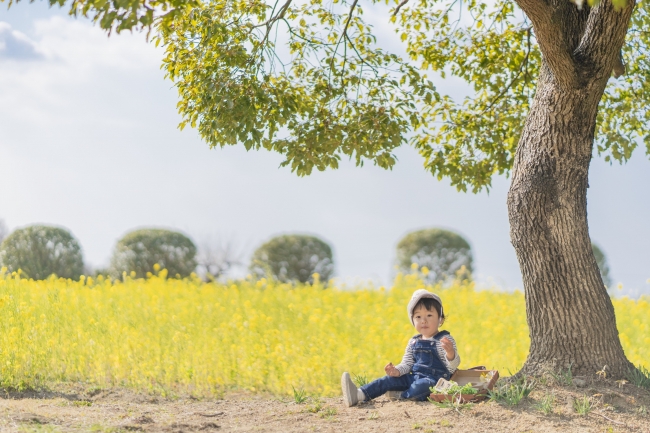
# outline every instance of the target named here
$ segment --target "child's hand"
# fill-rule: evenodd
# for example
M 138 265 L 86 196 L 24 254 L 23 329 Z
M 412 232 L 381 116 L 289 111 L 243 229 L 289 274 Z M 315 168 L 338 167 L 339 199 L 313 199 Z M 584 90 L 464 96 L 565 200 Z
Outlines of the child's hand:
M 445 350 L 447 359 L 450 361 L 454 359 L 455 357 L 455 353 L 454 349 L 453 344 L 450 339 L 446 338 L 448 337 L 443 337 L 440 341 L 441 347 Z
M 387 375 L 393 377 L 399 377 L 401 374 L 397 368 L 391 363 L 388 363 L 385 367 L 384 369 Z

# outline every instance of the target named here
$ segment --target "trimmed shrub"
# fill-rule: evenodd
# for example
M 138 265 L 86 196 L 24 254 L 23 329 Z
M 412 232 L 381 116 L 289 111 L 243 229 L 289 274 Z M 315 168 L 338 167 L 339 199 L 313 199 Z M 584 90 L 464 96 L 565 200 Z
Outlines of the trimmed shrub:
M 253 254 L 250 266 L 251 273 L 259 279 L 269 275 L 281 282 L 290 282 L 313 283 L 313 273 L 319 273 L 321 281 L 327 281 L 333 275 L 334 267 L 331 247 L 325 242 L 313 236 L 301 235 L 282 235 L 273 238 L 259 247 Z
M 25 276 L 37 280 L 43 280 L 54 274 L 59 277 L 77 280 L 83 274 L 84 266 L 82 252 L 79 244 L 69 231 L 63 228 L 39 225 L 35 225 L 16 230 L 7 236 L 0 246 L 0 263 L 8 268 L 10 272 L 21 270 Z
M 181 233 L 164 229 L 139 229 L 126 234 L 117 244 L 111 260 L 111 274 L 119 279 L 125 271 L 128 274 L 135 272 L 135 278 L 144 278 L 148 272 L 154 272 L 154 265 L 158 264 L 161 269 L 166 269 L 169 277 L 187 277 L 195 270 L 197 263 L 195 258 L 197 250 L 195 245 L 188 237 Z
M 592 242 L 592 250 L 596 260 L 601 276 L 604 286 L 611 290 L 612 283 L 610 273 L 610 269 L 605 255 L 601 248 L 596 244 Z
M 409 273 L 413 262 L 422 267 L 428 268 L 429 272 L 423 276 L 427 282 L 433 284 L 446 281 L 456 276 L 462 269 L 466 274 L 457 276 L 464 278 L 470 278 L 473 268 L 473 258 L 470 245 L 463 237 L 458 234 L 448 230 L 432 228 L 411 232 L 399 241 L 397 248 L 397 265 L 400 272 Z

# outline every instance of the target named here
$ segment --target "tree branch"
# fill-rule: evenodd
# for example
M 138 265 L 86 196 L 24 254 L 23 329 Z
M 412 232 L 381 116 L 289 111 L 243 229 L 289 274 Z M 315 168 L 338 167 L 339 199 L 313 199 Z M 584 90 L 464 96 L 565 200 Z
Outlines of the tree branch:
M 532 23 L 535 34 L 544 60 L 558 83 L 565 88 L 575 87 L 578 83 L 578 75 L 572 53 L 576 46 L 568 35 L 582 27 L 582 15 L 588 14 L 588 11 L 577 11 L 577 7 L 567 0 L 515 0 Z
M 354 45 L 353 41 L 352 41 L 347 33 L 348 28 L 351 22 L 353 13 L 359 0 L 354 0 L 353 4 L 351 5 L 345 25 L 340 38 L 339 39 L 332 55 L 332 61 L 336 54 L 339 46 L 342 41 L 344 44 L 344 48 L 343 63 L 342 68 L 344 72 L 347 61 L 347 44 L 346 39 L 350 44 L 351 48 L 356 52 L 363 64 L 364 62 L 363 58 Z
M 393 16 L 396 16 L 401 8 L 408 3 L 409 0 L 402 0 L 397 6 L 393 14 Z
M 344 29 L 343 30 L 341 38 L 347 38 L 349 41 L 350 39 L 347 34 L 347 30 L 351 21 L 354 10 L 355 9 L 358 2 L 358 0 L 354 0 L 353 4 L 351 5 Z
M 254 26 L 251 28 L 256 28 L 266 26 L 266 31 L 265 35 L 260 44 L 260 45 L 264 45 L 267 40 L 271 30 L 274 23 L 281 19 L 283 19 L 286 12 L 293 0 L 287 0 L 281 7 L 277 14 L 270 17 L 266 22 Z
M 627 0 L 625 7 L 617 8 L 613 5 L 611 0 L 602 0 L 597 6 L 593 8 L 588 18 L 585 30 L 575 53 L 575 57 L 579 61 L 582 72 L 599 77 L 609 77 L 613 71 L 616 77 L 624 74 L 625 70 L 622 60 L 620 51 L 624 43 L 626 34 L 629 28 L 632 12 L 635 6 L 636 0 Z

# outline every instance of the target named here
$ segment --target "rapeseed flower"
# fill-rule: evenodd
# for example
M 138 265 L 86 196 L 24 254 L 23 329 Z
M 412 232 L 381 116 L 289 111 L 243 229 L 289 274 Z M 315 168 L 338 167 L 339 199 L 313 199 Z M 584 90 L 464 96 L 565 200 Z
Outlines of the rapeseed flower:
M 234 388 L 291 395 L 293 386 L 321 396 L 338 395 L 340 372 L 349 371 L 372 378 L 382 376 L 386 362 L 399 362 L 407 340 L 416 333 L 405 315 L 405 307 L 414 289 L 427 287 L 417 274 L 398 275 L 392 288 L 361 287 L 351 290 L 318 284 L 293 286 L 272 281 L 247 279 L 222 283 L 201 281 L 193 277 L 182 280 L 167 280 L 165 269 L 146 279 L 129 278 L 125 273 L 123 281 L 100 277 L 76 281 L 52 278 L 42 281 L 23 279 L 18 273 L 0 276 L 0 385 L 13 388 L 38 387 L 64 381 L 80 381 L 101 386 L 124 386 L 165 395 L 181 392 L 210 396 Z M 482 365 L 505 371 L 516 371 L 525 361 L 529 344 L 523 293 L 486 290 L 476 291 L 472 282 L 457 282 L 447 288 L 428 287 L 442 296 L 447 317 L 444 328 L 454 334 L 462 360 L 461 368 Z M 636 301 L 623 298 L 613 300 L 624 350 L 631 362 L 650 367 L 650 301 L 647 297 Z

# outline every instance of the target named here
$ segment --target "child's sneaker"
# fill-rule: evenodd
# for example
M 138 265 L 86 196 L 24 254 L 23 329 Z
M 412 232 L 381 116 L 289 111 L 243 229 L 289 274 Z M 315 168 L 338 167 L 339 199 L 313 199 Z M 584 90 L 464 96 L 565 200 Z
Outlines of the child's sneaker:
M 344 403 L 349 407 L 356 405 L 358 402 L 357 387 L 351 379 L 349 373 L 344 372 L 341 378 L 341 383 Z
M 402 391 L 388 391 L 386 394 L 387 398 L 390 400 L 399 400 L 401 397 Z

